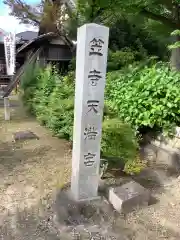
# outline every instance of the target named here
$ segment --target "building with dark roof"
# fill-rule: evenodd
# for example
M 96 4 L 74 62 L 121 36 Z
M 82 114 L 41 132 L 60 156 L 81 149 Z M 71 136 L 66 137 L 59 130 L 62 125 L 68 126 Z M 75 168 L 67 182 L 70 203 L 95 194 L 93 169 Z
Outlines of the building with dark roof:
M 17 85 L 20 81 L 22 75 L 26 66 L 32 63 L 37 62 L 39 63 L 41 67 L 45 67 L 46 65 L 50 63 L 54 65 L 62 72 L 68 70 L 68 68 L 70 61 L 75 53 L 74 50 L 75 50 L 75 46 L 71 40 L 65 35 L 61 35 L 51 32 L 49 33 L 43 34 L 30 41 L 26 42 L 17 49 L 16 54 L 16 60 L 22 58 L 24 59 L 23 64 L 22 63 L 19 69 L 19 66 L 16 72 L 16 73 L 11 80 L 8 85 L 3 96 L 4 97 L 8 97 L 9 95 L 12 91 Z
M 65 33 L 58 33 L 58 31 L 50 32 L 46 28 L 46 26 L 42 26 L 40 23 L 39 32 L 27 31 L 20 33 L 16 34 L 17 40 L 17 44 L 16 59 L 18 67 L 16 67 L 16 72 L 15 74 L 9 83 L 3 96 L 3 97 L 7 97 L 18 84 L 24 71 L 25 67 L 31 63 L 37 62 L 43 67 L 50 63 L 54 65 L 62 72 L 68 70 L 69 63 L 72 58 L 75 54 L 75 45 L 68 37 Z
M 23 31 L 25 32 L 21 32 L 17 34 L 16 33 L 16 37 L 17 37 L 19 41 L 24 41 L 25 42 L 30 41 L 34 39 L 38 36 L 38 32 L 32 31 Z

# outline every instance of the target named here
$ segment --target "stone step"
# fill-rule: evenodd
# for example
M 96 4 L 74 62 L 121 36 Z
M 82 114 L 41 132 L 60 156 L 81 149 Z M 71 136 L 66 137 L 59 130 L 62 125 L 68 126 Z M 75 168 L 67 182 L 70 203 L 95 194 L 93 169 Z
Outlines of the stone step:
M 163 167 L 164 165 L 164 169 L 166 169 L 175 173 L 179 173 L 180 171 L 180 151 L 179 149 L 174 147 L 174 148 L 169 145 L 163 144 L 165 143 L 156 144 L 152 143 L 147 145 L 142 148 L 141 151 L 142 157 L 147 160 L 150 165 L 157 164 L 157 168 L 159 166 Z

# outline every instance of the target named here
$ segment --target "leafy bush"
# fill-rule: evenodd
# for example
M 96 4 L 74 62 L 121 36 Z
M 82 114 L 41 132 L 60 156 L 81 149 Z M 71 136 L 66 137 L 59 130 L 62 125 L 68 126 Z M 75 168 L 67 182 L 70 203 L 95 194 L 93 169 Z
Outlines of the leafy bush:
M 37 77 L 36 75 L 36 81 L 32 81 L 28 80 L 28 84 L 23 85 L 26 86 L 24 92 L 28 92 L 33 90 L 33 94 L 28 94 L 29 99 L 25 98 L 27 102 L 31 102 L 31 106 L 38 120 L 52 131 L 53 134 L 58 137 L 67 139 L 71 141 L 73 140 L 73 130 L 74 108 L 74 94 L 75 90 L 74 77 L 74 72 L 69 72 L 69 74 L 65 76 L 60 76 L 54 68 L 49 66 L 45 69 L 40 69 Z M 108 100 L 105 104 L 104 113 L 104 119 L 102 135 L 102 141 L 101 152 L 103 156 L 112 157 L 112 158 L 116 157 L 116 160 L 109 159 L 110 164 L 122 165 L 124 166 L 126 162 L 131 163 L 136 159 L 137 151 L 137 144 L 135 136 L 132 130 L 129 125 L 123 123 L 116 119 L 117 113 L 110 107 Z M 34 87 L 34 82 L 37 84 Z
M 119 161 L 115 158 L 117 158 L 121 159 L 121 163 L 132 162 L 135 160 L 137 153 L 137 148 L 138 146 L 135 135 L 130 126 L 127 124 L 122 123 L 119 119 L 115 118 L 111 119 L 107 119 L 103 121 L 102 136 L 101 147 L 102 155 L 107 157 L 111 157 L 112 160 L 115 161 L 114 164 L 119 164 Z
M 141 160 L 139 155 L 137 155 L 135 159 L 132 161 L 127 161 L 124 167 L 124 172 L 128 174 L 133 175 L 140 173 L 147 165 L 147 161 L 143 160 Z
M 142 56 L 140 53 L 140 52 L 133 50 L 129 48 L 123 48 L 123 49 L 115 51 L 113 51 L 109 50 L 108 54 L 107 65 L 107 71 L 110 71 L 119 70 L 123 67 L 127 66 L 132 63 L 136 61 L 142 60 Z M 71 70 L 75 70 L 75 58 L 73 58 L 70 63 L 69 68 Z
M 24 71 L 24 73 L 21 78 L 20 85 L 21 89 L 25 90 L 29 87 L 33 87 L 32 86 L 36 87 L 37 81 L 37 77 L 39 74 L 41 69 L 40 68 L 38 64 L 36 63 L 32 63 L 28 65 L 27 65 Z
M 119 70 L 119 69 L 132 63 L 136 60 L 136 57 L 138 54 L 139 53 L 134 51 L 134 52 L 130 49 L 129 48 L 125 48 L 119 51 L 114 51 L 116 52 L 109 51 L 108 58 L 108 62 L 107 67 L 108 71 Z
M 34 97 L 35 90 L 37 87 L 38 76 L 39 76 L 41 70 L 38 64 L 29 64 L 25 69 L 24 73 L 21 78 L 20 85 L 21 89 L 23 92 L 23 93 L 21 92 L 22 101 L 25 103 L 26 103 L 26 107 L 29 112 L 33 113 L 32 100 Z
M 167 50 L 166 46 L 168 41 L 168 33 L 167 29 L 165 30 L 166 34 L 162 34 L 160 39 L 158 34 L 158 37 L 157 34 L 157 27 L 154 34 L 150 34 L 151 27 L 147 27 L 147 22 L 142 19 L 137 20 L 137 14 L 136 16 L 120 17 L 116 17 L 115 20 L 110 23 L 107 24 L 110 25 L 109 48 L 114 51 L 127 47 L 139 52 L 141 56 L 155 55 L 162 59 L 167 55 Z M 163 28 L 162 24 L 158 24 L 160 25 L 160 29 L 162 30 Z M 160 32 L 158 28 L 158 33 Z
M 180 86 L 180 73 L 171 71 L 167 65 L 162 63 L 158 63 L 151 66 L 147 66 L 142 68 L 134 67 L 131 66 L 127 69 L 112 73 L 108 73 L 107 79 L 106 92 L 106 98 L 117 112 L 119 117 L 126 122 L 128 122 L 137 130 L 143 130 L 147 128 L 162 130 L 166 133 L 171 131 L 172 127 L 176 125 L 180 124 L 180 108 L 179 110 L 180 100 L 179 92 Z
M 53 132 L 56 136 L 72 140 L 73 119 L 74 115 L 74 87 L 72 79 L 73 79 L 73 75 L 71 72 L 69 75 L 65 77 L 57 84 L 49 98 L 48 110 L 48 114 L 47 127 L 49 127 Z
M 53 91 L 54 88 L 56 84 L 59 80 L 59 77 L 56 71 L 53 67 L 49 65 L 46 69 L 42 69 L 40 72 L 39 76 L 37 78 L 37 84 L 36 88 L 32 102 L 33 107 L 35 115 L 37 116 L 37 118 L 41 123 L 42 124 L 46 124 L 48 117 L 48 111 L 44 111 L 48 109 L 47 108 L 49 101 L 49 97 Z
M 56 136 L 70 140 L 72 140 L 73 131 L 73 127 L 74 109 L 74 98 L 69 98 L 65 99 L 60 99 L 57 106 L 54 101 L 48 106 L 49 108 L 49 117 L 47 123 L 47 127 L 50 128 L 55 135 Z

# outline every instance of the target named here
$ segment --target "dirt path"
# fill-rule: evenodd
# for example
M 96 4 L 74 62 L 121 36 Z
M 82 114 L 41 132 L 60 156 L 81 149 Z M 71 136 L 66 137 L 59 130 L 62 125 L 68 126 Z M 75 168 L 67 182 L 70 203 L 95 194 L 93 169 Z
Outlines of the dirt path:
M 3 234 L 10 234 L 10 229 L 13 231 L 17 228 L 16 224 L 17 220 L 15 218 L 19 217 L 14 213 L 32 209 L 32 215 L 33 213 L 33 208 L 39 204 L 39 206 L 43 206 L 54 192 L 57 189 L 64 185 L 69 180 L 70 172 L 70 150 L 68 142 L 52 137 L 50 133 L 44 128 L 40 126 L 34 119 L 27 116 L 22 108 L 15 105 L 16 101 L 11 101 L 15 107 L 12 110 L 12 120 L 9 122 L 3 120 L 3 108 L 0 108 L 0 120 L 1 124 L 0 129 L 0 214 L 0 225 L 2 226 L 1 230 Z M 39 140 L 31 140 L 18 143 L 14 143 L 12 140 L 12 135 L 17 131 L 22 131 L 24 130 L 30 130 L 36 134 L 39 138 Z M 6 233 L 6 226 L 4 229 L 3 222 L 5 220 L 12 220 L 10 228 Z M 6 237 L 3 235 L 2 239 L 14 239 L 11 235 Z M 6 216 L 13 216 L 11 219 Z M 25 233 L 28 229 L 24 229 Z
M 12 110 L 12 120 L 8 122 L 3 121 L 3 108 L 0 108 L 0 214 L 0 239 L 5 240 L 56 240 L 60 239 L 64 240 L 69 239 L 76 240 L 80 239 L 85 240 L 108 240 L 112 239 L 121 240 L 155 240 L 163 239 L 180 240 L 180 180 L 175 176 L 169 177 L 165 177 L 166 181 L 160 183 L 161 178 L 157 181 L 153 175 L 149 180 L 146 174 L 137 178 L 143 185 L 151 189 L 156 202 L 147 208 L 140 209 L 126 216 L 121 216 L 115 213 L 111 207 L 104 201 L 98 209 L 97 206 L 86 209 L 87 213 L 81 213 L 74 222 L 63 224 L 57 218 L 57 214 L 62 221 L 64 215 L 63 206 L 57 200 L 58 192 L 60 188 L 70 180 L 71 158 L 71 153 L 69 143 L 65 141 L 52 137 L 50 132 L 38 124 L 34 119 L 27 116 L 21 106 L 16 106 L 16 100 Z M 24 142 L 12 142 L 12 133 L 21 130 L 30 130 L 38 136 L 40 140 L 31 140 Z M 93 232 L 102 236 L 92 238 L 91 235 Z M 119 179 L 120 182 L 128 179 Z M 62 203 L 68 205 L 68 202 Z

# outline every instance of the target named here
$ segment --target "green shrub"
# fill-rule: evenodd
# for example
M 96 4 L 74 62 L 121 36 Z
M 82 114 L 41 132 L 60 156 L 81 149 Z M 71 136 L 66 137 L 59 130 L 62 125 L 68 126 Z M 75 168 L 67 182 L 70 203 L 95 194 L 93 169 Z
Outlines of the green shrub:
M 73 130 L 74 108 L 74 95 L 75 91 L 74 72 L 70 72 L 65 76 L 60 76 L 54 68 L 49 66 L 45 69 L 38 70 L 40 71 L 36 78 L 36 85 L 34 86 L 34 81 L 29 81 L 29 83 L 25 85 L 26 87 L 24 92 L 30 92 L 26 99 L 26 103 L 30 102 L 33 110 L 38 120 L 42 124 L 43 124 L 51 130 L 54 135 L 60 138 L 64 138 L 71 141 L 73 140 Z M 104 115 L 104 119 L 102 135 L 102 141 L 101 152 L 103 156 L 111 157 L 112 158 L 116 157 L 117 159 L 115 161 L 109 160 L 110 165 L 120 165 L 124 164 L 128 162 L 131 163 L 136 159 L 137 151 L 137 144 L 136 140 L 135 135 L 129 125 L 123 123 L 116 119 L 117 113 L 111 106 L 109 101 L 105 102 Z M 32 94 L 32 89 L 34 90 Z
M 70 62 L 69 67 L 70 72 L 71 71 L 74 71 L 76 67 L 76 58 L 74 56 Z
M 153 24 L 156 23 L 156 29 L 153 33 L 152 30 L 152 23 L 151 26 L 149 25 L 150 21 L 145 21 L 144 23 L 144 19 L 138 19 L 137 21 L 137 15 L 134 16 L 132 15 L 127 18 L 123 16 L 124 17 L 115 17 L 115 21 L 109 22 L 108 20 L 107 24 L 109 25 L 110 24 L 109 47 L 111 50 L 115 51 L 121 49 L 125 47 L 128 47 L 139 52 L 142 56 L 155 55 L 161 58 L 162 60 L 167 54 L 167 48 L 166 48 L 168 41 L 168 35 L 169 31 L 167 31 L 167 28 L 163 30 L 163 26 L 164 25 L 160 24 L 159 25 L 158 33 L 163 32 L 163 34 L 157 34 L 157 22 L 153 21 L 151 21 Z
M 126 122 L 128 122 L 137 130 L 143 130 L 147 128 L 155 129 L 167 133 L 171 131 L 174 125 L 180 125 L 180 108 L 179 110 L 180 102 L 179 90 L 180 88 L 180 74 L 177 72 L 171 71 L 167 65 L 162 63 L 158 63 L 151 66 L 147 66 L 142 68 L 134 67 L 130 67 L 115 73 L 109 73 L 107 77 L 106 94 L 106 98 L 117 112 L 119 117 Z
M 129 48 L 124 48 L 122 49 L 117 51 L 113 51 L 109 50 L 108 54 L 107 65 L 107 71 L 111 71 L 118 70 L 125 66 L 127 66 L 132 63 L 136 61 L 138 61 L 142 59 L 142 56 L 139 55 L 141 55 L 138 51 L 134 51 Z M 70 63 L 69 68 L 71 70 L 75 70 L 75 58 L 73 58 Z
M 143 160 L 140 159 L 139 155 L 137 155 L 134 159 L 133 161 L 127 161 L 124 167 L 124 171 L 126 174 L 133 175 L 140 173 L 147 165 L 147 161 Z
M 47 123 L 47 127 L 52 130 L 52 131 L 55 135 L 56 136 L 70 140 L 72 140 L 73 121 L 74 113 L 73 108 L 74 110 L 74 99 L 72 98 L 68 98 L 70 99 L 64 99 L 59 101 L 59 105 L 56 106 L 52 103 L 49 107 L 49 117 Z
M 21 78 L 20 84 L 21 92 L 21 97 L 24 104 L 25 102 L 26 107 L 29 112 L 34 113 L 32 103 L 33 105 L 32 99 L 33 101 L 34 96 L 37 86 L 38 77 L 40 73 L 41 69 L 38 64 L 34 63 L 36 64 L 29 64 L 25 69 L 24 73 Z
M 55 88 L 49 99 L 48 112 L 48 116 L 47 127 L 49 127 L 55 135 L 61 138 L 65 138 L 71 140 L 72 140 L 73 119 L 74 117 L 74 104 L 73 89 L 72 85 L 67 85 L 63 82 Z M 69 93 L 65 94 L 68 90 L 69 88 Z
M 26 66 L 23 74 L 21 78 L 20 85 L 21 89 L 26 90 L 27 90 L 28 87 L 32 87 L 32 86 L 36 87 L 37 83 L 37 78 L 41 70 L 40 66 L 36 63 L 32 63 Z
M 70 72 L 67 76 L 62 77 L 58 75 L 56 71 L 53 71 L 50 76 L 51 76 L 51 81 L 47 80 L 50 78 L 46 78 L 42 74 L 42 81 L 43 83 L 38 86 L 40 86 L 37 90 L 34 100 L 37 118 L 41 123 L 46 125 L 54 134 L 59 137 L 68 139 L 72 139 L 73 118 L 74 114 L 74 73 Z M 46 111 L 43 110 L 46 108 Z
M 111 164 L 120 164 L 128 162 L 133 162 L 135 159 L 137 155 L 138 146 L 135 135 L 133 131 L 130 126 L 130 125 L 122 123 L 119 119 L 115 118 L 113 119 L 108 119 L 104 120 L 102 129 L 102 133 L 101 150 L 103 157 L 110 157 L 112 160 Z
M 138 55 L 138 52 L 132 51 L 132 50 L 128 48 L 124 48 L 124 49 L 117 51 L 114 52 L 110 51 L 109 50 L 108 59 L 107 70 L 110 71 L 119 70 L 119 69 L 132 63 L 136 60 L 136 55 Z
M 41 70 L 39 75 L 37 78 L 37 84 L 36 89 L 34 95 L 33 101 L 32 101 L 34 112 L 41 124 L 46 124 L 46 123 L 48 119 L 48 108 L 49 98 L 55 87 L 58 82 L 59 80 L 60 82 L 60 77 L 54 67 L 53 67 L 49 65 L 47 68 Z

